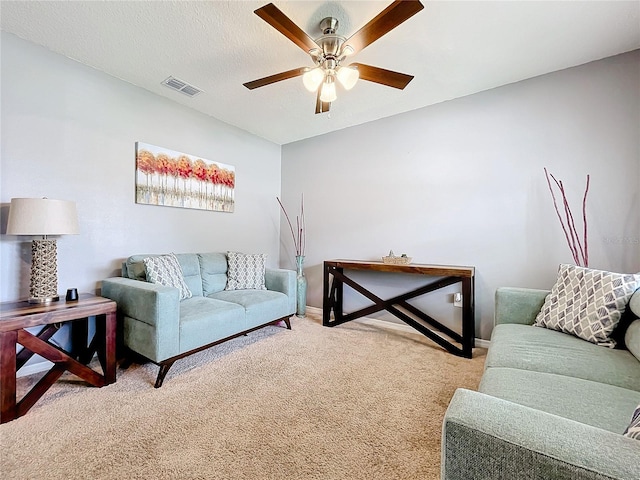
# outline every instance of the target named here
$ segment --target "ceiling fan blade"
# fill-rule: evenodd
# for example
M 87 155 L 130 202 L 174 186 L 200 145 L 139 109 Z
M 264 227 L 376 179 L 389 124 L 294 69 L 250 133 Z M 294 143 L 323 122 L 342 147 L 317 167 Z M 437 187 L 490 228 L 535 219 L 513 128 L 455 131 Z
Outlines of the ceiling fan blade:
M 301 29 L 281 11 L 275 5 L 270 3 L 254 11 L 254 13 L 264 20 L 297 45 L 307 53 L 312 50 L 320 47 Z
M 331 103 L 329 102 L 323 102 L 320 98 L 321 93 L 321 89 L 319 88 L 318 90 L 316 102 L 315 114 L 324 113 L 328 112 L 330 108 Z
M 377 83 L 399 89 L 403 90 L 414 77 L 414 76 L 405 74 L 368 65 L 358 63 L 354 63 L 349 66 L 353 66 L 357 67 L 359 74 L 359 78 L 368 81 Z
M 396 0 L 384 10 L 348 39 L 346 40 L 345 45 L 350 45 L 354 50 L 354 52 L 358 52 L 398 26 L 405 21 L 423 9 L 424 7 L 419 0 Z
M 242 84 L 247 88 L 251 90 L 257 88 L 291 78 L 299 76 L 303 74 L 307 71 L 307 68 L 301 67 L 266 77 Z

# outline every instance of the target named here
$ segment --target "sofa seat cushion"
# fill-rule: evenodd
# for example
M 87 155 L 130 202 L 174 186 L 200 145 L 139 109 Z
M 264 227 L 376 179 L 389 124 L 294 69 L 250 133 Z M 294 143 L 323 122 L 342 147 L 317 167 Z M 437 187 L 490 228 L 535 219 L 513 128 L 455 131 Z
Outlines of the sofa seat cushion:
M 245 312 L 243 307 L 234 303 L 203 297 L 193 297 L 180 303 L 180 327 L 179 331 L 180 339 L 179 346 L 180 354 L 228 337 L 246 329 Z
M 640 391 L 640 362 L 629 351 L 604 348 L 570 335 L 552 330 L 531 326 L 516 324 L 501 324 L 494 327 L 490 347 L 485 364 L 485 368 L 498 367 L 507 367 L 570 376 L 603 383 L 637 391 Z
M 258 326 L 283 317 L 290 315 L 288 298 L 285 294 L 278 292 L 266 290 L 227 290 L 209 295 L 210 298 L 234 303 L 244 308 L 246 312 L 247 322 L 247 328 Z
M 597 382 L 555 374 L 509 368 L 493 367 L 484 372 L 479 388 L 480 392 L 515 403 L 616 433 L 622 434 L 627 427 L 632 413 L 640 401 L 640 392 Z

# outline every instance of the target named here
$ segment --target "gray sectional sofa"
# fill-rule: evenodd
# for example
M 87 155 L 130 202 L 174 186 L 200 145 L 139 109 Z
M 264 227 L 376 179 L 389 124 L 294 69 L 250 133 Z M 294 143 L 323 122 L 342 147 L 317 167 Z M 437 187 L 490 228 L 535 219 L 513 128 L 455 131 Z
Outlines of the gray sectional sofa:
M 156 389 L 160 387 L 168 371 L 176 360 L 224 341 L 281 320 L 291 329 L 289 318 L 296 312 L 296 280 L 294 271 L 266 268 L 264 277 L 266 289 L 224 290 L 227 283 L 227 256 L 223 253 L 176 254 L 184 280 L 193 296 L 181 301 L 178 288 L 146 282 L 144 259 L 155 255 L 135 255 L 128 258 L 122 265 L 122 276 L 103 280 L 101 295 L 117 302 L 120 319 L 123 323 L 123 339 L 125 347 L 161 366 L 155 385 Z
M 600 346 L 561 332 L 532 326 L 549 291 L 509 288 L 500 288 L 496 293 L 496 322 L 479 391 L 460 389 L 453 396 L 444 419 L 442 439 L 442 480 L 512 480 L 599 479 L 640 480 L 640 441 L 622 436 L 635 409 L 640 403 L 640 361 L 626 348 L 612 349 Z M 625 341 L 637 355 L 640 350 L 640 320 L 636 320 L 626 331 Z M 629 303 L 630 313 L 640 318 L 640 290 L 637 290 Z

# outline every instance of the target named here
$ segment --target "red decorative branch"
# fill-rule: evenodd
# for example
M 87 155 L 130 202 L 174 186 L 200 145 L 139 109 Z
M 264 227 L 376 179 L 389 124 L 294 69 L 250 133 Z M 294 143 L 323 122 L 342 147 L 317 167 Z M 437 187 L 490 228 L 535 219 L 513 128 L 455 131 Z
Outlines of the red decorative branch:
M 563 230 L 569 248 L 571 252 L 576 265 L 588 267 L 588 261 L 587 223 L 586 212 L 586 201 L 589 188 L 590 175 L 587 175 L 586 186 L 582 204 L 583 230 L 583 237 L 582 244 L 578 234 L 573 215 L 567 199 L 565 190 L 562 181 L 558 181 L 552 174 L 549 174 L 545 166 L 544 170 L 548 185 L 553 201 L 555 210 Z M 562 196 L 565 218 L 563 218 L 558 207 L 556 197 L 549 177 L 551 177 L 556 185 Z

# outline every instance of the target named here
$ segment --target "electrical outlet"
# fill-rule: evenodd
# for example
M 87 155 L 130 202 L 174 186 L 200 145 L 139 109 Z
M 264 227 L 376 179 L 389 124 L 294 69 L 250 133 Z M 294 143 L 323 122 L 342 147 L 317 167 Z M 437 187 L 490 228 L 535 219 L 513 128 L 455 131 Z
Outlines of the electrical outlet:
M 462 294 L 460 293 L 455 293 L 453 296 L 453 302 L 455 307 L 460 307 L 464 306 L 461 304 L 463 303 Z

